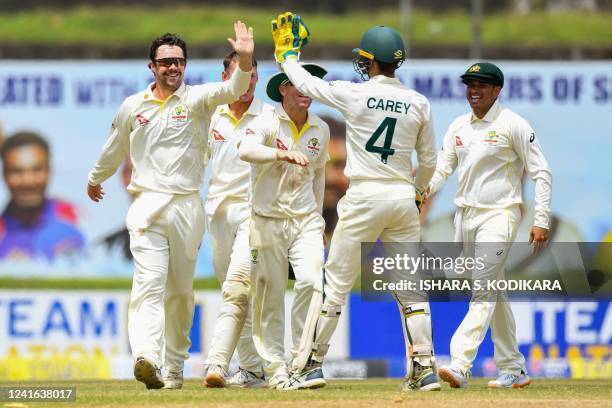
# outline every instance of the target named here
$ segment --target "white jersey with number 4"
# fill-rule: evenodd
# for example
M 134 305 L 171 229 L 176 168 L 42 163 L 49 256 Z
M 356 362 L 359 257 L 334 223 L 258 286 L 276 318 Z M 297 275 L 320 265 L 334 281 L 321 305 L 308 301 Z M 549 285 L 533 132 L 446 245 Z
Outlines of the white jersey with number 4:
M 423 95 L 404 86 L 398 79 L 379 75 L 363 83 L 355 83 L 344 81 L 327 82 L 311 75 L 295 61 L 289 60 L 283 64 L 284 71 L 295 86 L 303 93 L 331 107 L 338 109 L 346 119 L 346 136 L 347 158 L 345 173 L 351 182 L 359 180 L 373 180 L 404 181 L 414 184 L 421 190 L 426 187 L 429 177 L 416 183 L 412 175 L 412 153 L 416 150 L 420 169 L 434 169 L 436 162 L 435 142 L 430 103 Z

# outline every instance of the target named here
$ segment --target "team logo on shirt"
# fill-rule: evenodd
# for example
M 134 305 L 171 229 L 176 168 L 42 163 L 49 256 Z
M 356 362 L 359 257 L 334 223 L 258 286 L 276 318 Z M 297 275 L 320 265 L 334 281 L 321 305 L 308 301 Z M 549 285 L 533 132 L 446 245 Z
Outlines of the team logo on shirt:
M 319 138 L 314 137 L 309 140 L 307 144 L 307 153 L 314 158 L 319 156 L 320 147 L 320 143 L 318 139 Z
M 185 121 L 187 118 L 187 109 L 182 105 L 178 105 L 172 110 L 171 120 L 176 122 L 177 121 Z
M 253 129 L 249 128 L 248 127 L 245 131 L 245 134 L 248 135 L 255 135 L 255 133 Z
M 212 132 L 214 141 L 225 141 L 226 139 L 215 129 L 214 128 Z
M 276 141 L 276 148 L 280 150 L 288 150 L 288 149 L 285 144 L 281 140 L 277 138 Z
M 499 142 L 499 135 L 495 132 L 497 131 L 489 131 L 487 137 L 485 137 L 484 142 L 490 145 L 497 145 Z
M 256 249 L 252 249 L 251 252 L 251 260 L 252 264 L 257 264 L 258 262 L 258 250 Z
M 455 138 L 455 146 L 458 147 L 462 147 L 464 146 L 460 137 L 456 135 Z
M 140 113 L 139 112 L 136 116 L 137 124 L 138 126 L 143 127 L 151 122 Z

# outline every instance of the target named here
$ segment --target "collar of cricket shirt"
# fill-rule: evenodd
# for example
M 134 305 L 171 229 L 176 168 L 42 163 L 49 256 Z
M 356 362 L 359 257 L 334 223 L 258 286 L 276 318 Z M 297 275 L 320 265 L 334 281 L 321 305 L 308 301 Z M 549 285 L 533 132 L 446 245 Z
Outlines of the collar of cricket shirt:
M 497 98 L 489 110 L 482 119 L 477 118 L 473 112 L 472 111 L 471 116 L 470 123 L 472 123 L 477 121 L 481 121 L 489 123 L 493 123 L 497 118 L 502 109 L 498 99 Z
M 247 110 L 243 115 L 241 119 L 248 115 L 257 116 L 261 114 L 263 110 L 263 101 L 255 97 L 254 97 L 252 101 Z M 237 121 L 231 112 L 229 108 L 229 104 L 224 104 L 219 107 L 218 113 L 228 115 L 234 121 L 238 124 L 239 120 Z
M 281 120 L 287 121 L 289 125 L 292 132 L 292 138 L 294 143 L 297 143 L 305 132 L 312 127 L 319 127 L 319 125 L 313 118 L 313 114 L 308 110 L 308 116 L 306 121 L 304 125 L 299 132 L 295 124 L 291 119 L 280 103 L 275 106 L 275 112 Z
M 369 79 L 369 81 L 380 83 L 395 84 L 401 83 L 400 80 L 396 77 L 390 77 L 380 74 Z
M 153 85 L 155 85 L 155 82 L 151 82 L 148 86 L 144 94 L 144 100 L 150 100 L 158 102 L 163 104 L 165 101 L 162 101 L 156 98 L 155 97 L 153 91 Z M 172 98 L 173 96 L 177 96 L 178 98 L 182 98 L 186 91 L 186 86 L 184 82 L 179 86 L 179 87 L 172 95 L 168 97 L 166 101 Z

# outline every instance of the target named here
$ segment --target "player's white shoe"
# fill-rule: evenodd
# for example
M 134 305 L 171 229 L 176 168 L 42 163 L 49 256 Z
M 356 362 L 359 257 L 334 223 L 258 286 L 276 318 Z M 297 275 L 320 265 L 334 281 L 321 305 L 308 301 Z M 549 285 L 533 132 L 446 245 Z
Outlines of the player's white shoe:
M 144 357 L 138 357 L 134 365 L 134 376 L 136 380 L 145 384 L 147 389 L 159 389 L 164 387 L 164 383 L 163 378 L 159 369 L 154 362 Z
M 226 383 L 225 377 L 226 373 L 225 369 L 219 365 L 210 364 L 207 367 L 205 378 L 203 383 L 205 387 L 210 388 L 221 388 L 225 387 Z
M 431 367 L 427 367 L 427 368 L 419 366 L 420 369 L 415 373 L 415 376 L 405 378 L 403 383 L 401 386 L 401 391 L 439 391 L 441 388 L 438 379 L 436 375 Z M 415 362 L 414 364 L 419 364 Z
M 488 388 L 523 388 L 529 386 L 532 382 L 529 376 L 522 371 L 519 375 L 508 373 L 501 373 L 496 380 L 492 380 L 488 382 Z
M 164 385 L 163 389 L 181 389 L 183 385 L 183 370 L 177 371 L 171 371 L 166 372 L 168 373 L 163 377 Z
M 284 384 L 289 381 L 289 377 L 286 371 L 279 371 L 269 378 L 268 383 L 268 388 L 273 389 L 281 389 L 283 385 Z
M 263 374 L 259 376 L 252 372 L 241 368 L 231 377 L 227 379 L 226 384 L 228 387 L 251 388 L 264 388 L 268 386 L 268 384 L 265 380 Z
M 451 366 L 442 366 L 438 371 L 438 375 L 443 381 L 448 382 L 451 388 L 466 388 L 468 384 L 468 380 L 470 376 L 469 370 L 467 373 L 465 373 L 458 369 Z
M 314 389 L 324 387 L 326 384 L 322 370 L 320 366 L 307 369 L 299 373 L 292 374 L 287 381 L 276 388 L 278 389 L 287 391 L 291 390 L 310 389 Z

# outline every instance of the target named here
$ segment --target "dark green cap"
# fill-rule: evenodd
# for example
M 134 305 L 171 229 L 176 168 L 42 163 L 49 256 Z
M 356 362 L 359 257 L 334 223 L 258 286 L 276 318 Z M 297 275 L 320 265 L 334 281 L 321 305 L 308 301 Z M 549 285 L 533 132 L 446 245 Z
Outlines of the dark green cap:
M 266 87 L 266 93 L 273 101 L 278 102 L 282 102 L 282 97 L 279 91 L 279 87 L 286 82 L 290 82 L 286 74 L 282 72 L 278 72 L 271 77 L 268 81 Z M 311 74 L 317 77 L 322 78 L 327 74 L 327 70 L 320 66 L 316 64 L 301 64 L 303 68 Z
M 492 63 L 488 62 L 479 62 L 470 66 L 465 73 L 461 75 L 461 79 L 464 84 L 467 84 L 470 79 L 475 79 L 503 87 L 504 83 L 504 76 L 502 72 L 499 67 Z

